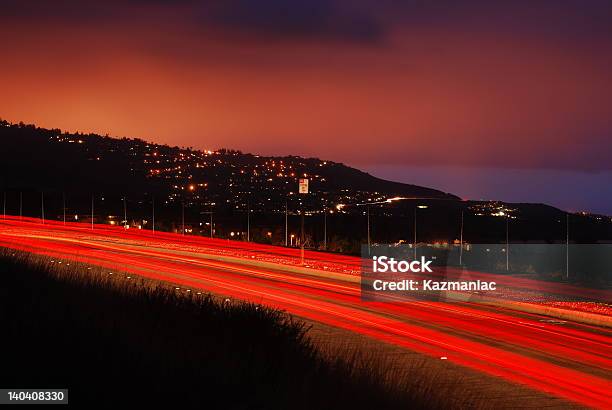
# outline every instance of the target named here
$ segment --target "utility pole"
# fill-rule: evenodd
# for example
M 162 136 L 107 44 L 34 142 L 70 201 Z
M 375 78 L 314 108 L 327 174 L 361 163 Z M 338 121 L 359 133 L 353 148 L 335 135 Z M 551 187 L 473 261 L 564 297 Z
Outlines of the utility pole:
M 19 217 L 21 221 L 22 219 L 22 209 L 23 201 L 22 192 L 20 192 L 19 195 Z
M 569 279 L 569 213 L 566 213 L 566 279 Z
M 154 235 L 155 231 L 155 199 L 153 196 L 152 201 L 152 232 Z
M 4 191 L 3 194 L 3 219 L 6 219 L 6 191 Z
M 46 223 L 45 222 L 44 204 L 44 192 L 41 192 L 41 214 L 42 224 Z
M 63 191 L 62 196 L 63 214 L 63 225 L 66 225 L 66 207 L 65 194 Z
M 462 266 L 463 243 L 463 238 L 464 218 L 464 211 L 462 208 L 461 212 L 461 216 L 460 233 L 460 248 L 459 261 L 459 265 Z
M 285 247 L 289 246 L 288 245 L 288 205 L 287 200 L 286 198 L 285 205 Z
M 247 242 L 250 242 L 250 212 L 251 214 L 250 205 L 250 199 L 248 199 L 247 202 Z M 249 194 L 250 196 L 250 193 Z
M 124 209 L 124 227 L 125 229 L 128 225 L 127 214 L 127 209 L 126 198 L 124 195 L 123 199 Z
M 367 237 L 368 251 L 368 255 L 372 254 L 371 253 L 371 244 L 370 225 L 370 206 L 368 203 L 367 208 Z
M 506 270 L 509 271 L 509 231 L 508 227 L 509 223 L 508 224 L 509 218 L 508 214 L 506 217 Z
M 185 220 L 184 205 L 184 201 L 182 201 L 182 208 L 181 206 L 182 214 L 182 235 L 185 235 Z
M 327 209 L 324 209 L 324 250 L 327 250 Z
M 92 194 L 91 201 L 91 228 L 93 231 L 94 227 L 94 194 Z
M 301 238 L 300 242 L 301 248 L 301 265 L 304 265 L 304 260 L 305 246 L 304 241 L 305 243 L 304 232 L 304 211 L 302 208 L 301 213 Z
M 413 242 L 414 254 L 414 258 L 416 261 L 417 255 L 417 248 L 416 250 L 417 244 L 417 208 L 415 205 L 414 212 L 414 238 Z

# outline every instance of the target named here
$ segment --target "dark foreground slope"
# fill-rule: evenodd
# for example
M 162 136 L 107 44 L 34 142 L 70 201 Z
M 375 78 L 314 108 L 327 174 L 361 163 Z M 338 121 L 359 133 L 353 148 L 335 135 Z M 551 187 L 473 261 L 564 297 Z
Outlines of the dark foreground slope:
M 420 377 L 408 376 L 398 380 L 383 382 L 385 371 L 373 360 L 355 360 L 356 356 L 333 359 L 325 358 L 311 342 L 302 323 L 281 312 L 249 304 L 222 301 L 160 284 L 128 278 L 117 272 L 113 275 L 80 265 L 52 264 L 50 260 L 3 252 L 0 256 L 0 271 L 3 283 L 0 289 L 0 319 L 3 340 L 0 385 L 6 388 L 68 388 L 71 405 L 116 407 L 131 404 L 210 408 L 425 408 L 444 406 L 451 397 L 436 397 L 431 386 Z M 475 405 L 467 397 L 460 402 Z

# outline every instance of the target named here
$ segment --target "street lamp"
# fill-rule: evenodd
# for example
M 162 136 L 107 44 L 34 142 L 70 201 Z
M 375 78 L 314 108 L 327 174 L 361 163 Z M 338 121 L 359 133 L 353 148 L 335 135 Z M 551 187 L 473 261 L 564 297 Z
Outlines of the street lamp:
M 127 209 L 126 198 L 124 195 L 123 199 L 124 211 L 124 228 L 128 229 L 127 228 L 128 224 L 127 215 Z
M 185 233 L 185 214 L 184 210 L 185 206 L 184 205 L 184 201 L 182 201 L 181 204 L 181 208 L 182 226 L 182 235 L 186 234 Z
M 152 200 L 152 233 L 155 234 L 155 198 L 153 195 Z
M 324 217 L 324 250 L 327 250 L 327 209 L 324 209 L 324 213 L 323 211 Z M 332 212 L 334 211 L 330 211 L 330 213 Z
M 414 252 L 414 258 L 416 261 L 417 255 L 417 209 L 426 209 L 429 207 L 426 205 L 417 205 L 414 210 L 414 240 L 413 244 Z
M 41 210 L 42 224 L 46 223 L 45 222 L 44 204 L 44 192 L 41 192 Z
M 250 242 L 250 212 L 251 214 L 250 205 L 250 199 L 248 199 L 247 202 L 247 242 Z
M 372 254 L 371 253 L 371 244 L 370 225 L 370 206 L 368 203 L 367 208 L 367 235 L 368 251 L 368 255 Z
M 509 225 L 509 216 L 507 213 L 506 218 L 506 270 L 509 271 Z
M 569 213 L 566 213 L 566 279 L 570 278 L 569 277 Z
M 463 237 L 464 217 L 464 212 L 462 208 L 461 212 L 461 216 L 460 233 L 460 248 L 459 261 L 459 265 L 462 266 L 463 243 Z
M 91 228 L 93 231 L 94 227 L 94 194 L 92 194 L 91 201 Z

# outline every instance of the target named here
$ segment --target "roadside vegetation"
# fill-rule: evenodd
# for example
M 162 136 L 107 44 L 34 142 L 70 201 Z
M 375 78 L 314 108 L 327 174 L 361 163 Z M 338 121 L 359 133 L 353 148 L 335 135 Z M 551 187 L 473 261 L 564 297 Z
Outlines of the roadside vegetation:
M 253 304 L 237 302 L 127 275 L 80 264 L 0 249 L 0 320 L 3 358 L 0 374 L 0 385 L 4 388 L 68 388 L 71 405 L 113 408 L 128 405 L 156 405 L 160 408 L 289 409 L 315 409 L 348 408 L 355 409 L 471 407 L 483 407 L 483 403 L 460 394 L 457 384 L 433 385 L 436 375 L 395 370 L 391 372 L 380 358 L 350 349 L 334 355 L 320 352 L 308 336 L 308 326 L 285 313 Z

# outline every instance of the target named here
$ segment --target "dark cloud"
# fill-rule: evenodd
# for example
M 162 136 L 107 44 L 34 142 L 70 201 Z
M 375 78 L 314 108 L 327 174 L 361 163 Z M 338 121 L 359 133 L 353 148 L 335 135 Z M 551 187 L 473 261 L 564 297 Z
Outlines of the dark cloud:
M 152 24 L 169 18 L 176 27 L 193 25 L 205 31 L 209 29 L 220 31 L 230 36 L 237 36 L 254 40 L 296 40 L 342 41 L 364 43 L 379 41 L 383 37 L 385 29 L 382 23 L 370 12 L 336 0 L 317 0 L 299 1 L 277 0 L 210 0 L 206 1 L 188 0 L 171 1 L 165 0 L 134 0 L 124 1 L 114 0 L 103 2 L 85 2 L 73 0 L 63 0 L 53 1 L 37 0 L 25 2 L 20 0 L 0 0 L 0 21 L 14 20 L 51 21 L 61 24 L 100 24 L 121 22 L 137 25 Z
M 118 17 L 122 10 L 115 8 L 116 4 L 101 2 L 81 2 L 73 0 L 60 0 L 54 1 L 34 0 L 30 1 L 12 0 L 0 0 L 0 19 L 6 21 L 14 18 L 20 22 L 24 20 L 29 20 L 33 22 L 46 20 L 66 24 L 77 23 L 83 21 L 88 22 L 98 20 L 106 20 Z
M 62 24 L 86 24 L 125 23 L 137 26 L 155 25 L 160 22 L 170 23 L 177 28 L 185 26 L 216 30 L 228 35 L 253 40 L 294 40 L 343 41 L 361 43 L 374 43 L 380 41 L 392 28 L 399 27 L 407 30 L 425 27 L 432 30 L 457 30 L 461 32 L 479 31 L 493 34 L 508 33 L 526 37 L 543 36 L 562 42 L 610 41 L 612 37 L 612 0 L 524 0 L 502 1 L 478 0 L 401 0 L 146 0 L 118 0 L 96 1 L 62 0 L 0 0 L 0 21 L 48 20 Z
M 282 38 L 324 39 L 363 42 L 374 42 L 380 40 L 384 33 L 384 27 L 373 15 L 331 0 L 288 1 L 284 0 L 228 0 L 216 2 L 205 3 L 200 6 L 202 20 L 204 24 L 220 27 L 234 33 L 239 33 L 251 36 L 263 36 L 267 38 Z

